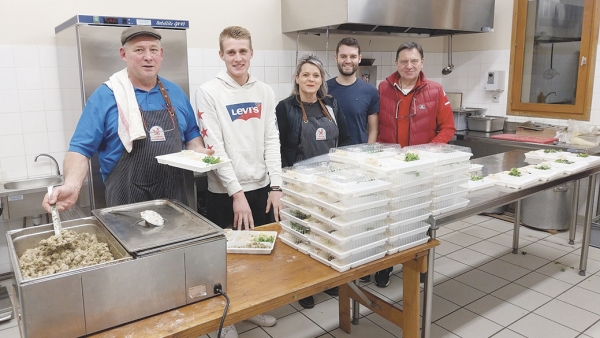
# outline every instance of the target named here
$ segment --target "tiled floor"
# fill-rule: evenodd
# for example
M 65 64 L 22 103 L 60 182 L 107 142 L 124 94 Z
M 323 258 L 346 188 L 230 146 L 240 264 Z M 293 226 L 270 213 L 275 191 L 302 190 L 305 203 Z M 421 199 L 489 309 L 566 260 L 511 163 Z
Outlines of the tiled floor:
M 486 337 L 503 338 L 531 337 L 552 338 L 600 338 L 600 250 L 591 246 L 586 277 L 578 276 L 579 257 L 582 233 L 579 226 L 575 245 L 567 245 L 568 233 L 564 232 L 555 235 L 522 227 L 520 233 L 520 255 L 511 254 L 513 224 L 483 216 L 474 216 L 444 227 L 437 232 L 442 243 L 436 250 L 434 285 L 432 338 L 482 338 Z M 323 293 L 315 295 L 316 306 L 312 309 L 302 309 L 296 302 L 269 312 L 278 318 L 277 326 L 262 329 L 245 321 L 236 325 L 241 338 L 301 338 L 324 337 L 389 338 L 402 337 L 402 331 L 375 314 L 361 307 L 360 325 L 352 327 L 352 334 L 348 335 L 338 328 L 337 300 Z M 399 265 L 394 271 L 389 288 L 380 289 L 373 284 L 366 285 L 373 292 L 402 306 L 402 271 Z M 14 321 L 0 326 L 0 338 L 19 337 Z M 217 338 L 214 332 L 199 338 Z

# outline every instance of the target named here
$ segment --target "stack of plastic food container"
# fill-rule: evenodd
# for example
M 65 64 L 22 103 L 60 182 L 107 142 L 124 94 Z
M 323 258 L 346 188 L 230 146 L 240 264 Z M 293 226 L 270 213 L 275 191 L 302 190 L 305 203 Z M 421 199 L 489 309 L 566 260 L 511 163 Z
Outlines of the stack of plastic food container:
M 282 177 L 284 182 L 282 188 L 284 195 L 282 201 L 285 207 L 280 213 L 283 220 L 280 223 L 282 227 L 280 238 L 283 242 L 295 248 L 303 253 L 308 254 L 311 247 L 309 237 L 311 232 L 312 224 L 314 219 L 311 215 L 313 207 L 311 196 L 311 185 L 316 173 L 334 172 L 355 167 L 349 165 L 337 163 L 323 162 L 317 162 L 304 165 L 297 165 L 291 168 L 284 169 Z
M 384 256 L 386 252 L 384 247 L 387 239 L 384 233 L 388 227 L 385 221 L 388 214 L 387 206 L 389 199 L 386 193 L 391 184 L 376 175 L 356 167 L 337 171 L 315 174 L 311 184 L 312 218 L 310 241 L 312 247 L 310 253 L 311 257 L 339 271 L 345 271 L 352 267 L 361 265 Z
M 430 224 L 425 222 L 430 214 L 429 207 L 431 203 L 430 195 L 432 188 L 434 159 L 417 158 L 405 152 L 398 147 L 394 148 L 387 146 L 386 152 L 393 152 L 393 156 L 375 158 L 368 155 L 364 158 L 358 161 L 359 167 L 378 176 L 382 179 L 392 183 L 386 194 L 390 197 L 388 208 L 389 213 L 385 222 L 388 228 L 385 234 L 387 239 L 386 246 L 387 253 L 391 254 L 426 242 L 430 237 L 426 234 Z
M 433 188 L 430 196 L 432 201 L 430 208 L 432 215 L 435 216 L 466 206 L 470 200 L 465 198 L 469 190 L 468 183 L 470 179 L 469 173 L 471 165 L 469 161 L 472 155 L 470 148 L 445 144 L 425 144 L 421 145 L 405 147 L 402 151 L 415 153 L 421 158 L 434 160 Z

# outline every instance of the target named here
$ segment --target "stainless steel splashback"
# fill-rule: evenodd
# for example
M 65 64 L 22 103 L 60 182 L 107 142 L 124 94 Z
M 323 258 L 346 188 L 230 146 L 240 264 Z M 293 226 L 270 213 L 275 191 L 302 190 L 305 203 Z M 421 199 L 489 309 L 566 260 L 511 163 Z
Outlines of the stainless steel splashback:
M 294 0 L 282 0 L 282 29 L 284 33 L 293 32 L 324 33 L 328 28 L 331 33 L 392 34 L 413 36 L 433 36 L 442 35 L 487 32 L 493 29 L 495 0 L 379 0 L 306 0 L 302 1 Z

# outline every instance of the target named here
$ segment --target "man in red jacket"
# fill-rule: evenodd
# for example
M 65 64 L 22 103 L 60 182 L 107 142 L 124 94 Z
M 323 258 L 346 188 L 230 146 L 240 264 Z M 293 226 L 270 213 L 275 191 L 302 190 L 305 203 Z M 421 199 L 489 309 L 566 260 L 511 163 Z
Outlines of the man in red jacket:
M 422 70 L 424 63 L 424 57 L 423 50 L 420 44 L 413 42 L 402 43 L 397 51 L 395 63 L 397 71 L 381 82 L 378 89 L 380 96 L 379 131 L 378 142 L 400 144 L 402 147 L 427 143 L 448 143 L 455 134 L 454 118 L 451 106 L 441 84 L 426 79 Z M 378 287 L 385 287 L 389 285 L 390 274 L 393 267 L 375 273 L 375 282 Z
M 408 42 L 402 44 L 397 50 L 395 63 L 397 71 L 381 82 L 378 89 L 380 94 L 379 133 L 378 141 L 385 143 L 397 143 L 404 147 L 410 145 L 429 143 L 446 143 L 451 140 L 455 132 L 453 112 L 445 92 L 440 84 L 426 79 L 422 70 L 424 63 L 423 49 L 418 43 Z

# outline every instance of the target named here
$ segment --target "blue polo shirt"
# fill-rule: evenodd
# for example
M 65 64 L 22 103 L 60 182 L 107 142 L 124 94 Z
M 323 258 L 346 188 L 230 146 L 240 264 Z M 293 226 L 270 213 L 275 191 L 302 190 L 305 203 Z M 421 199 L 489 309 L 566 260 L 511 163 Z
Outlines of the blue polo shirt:
M 379 94 L 375 86 L 367 82 L 358 79 L 351 85 L 347 86 L 339 84 L 335 77 L 327 81 L 328 91 L 337 101 L 346 119 L 353 144 L 365 143 L 368 141 L 367 124 L 367 117 L 372 114 L 379 112 Z
M 118 135 L 118 111 L 113 91 L 104 84 L 95 90 L 86 103 L 70 143 L 69 151 L 79 153 L 90 158 L 97 152 L 102 176 L 104 181 L 113 169 L 125 149 Z M 168 93 L 177 116 L 182 137 L 182 145 L 195 138 L 200 136 L 199 129 L 196 123 L 195 115 L 188 98 L 180 87 L 174 83 L 159 77 Z M 152 90 L 146 91 L 134 87 L 137 101 L 143 111 L 163 110 L 165 103 L 157 84 Z

